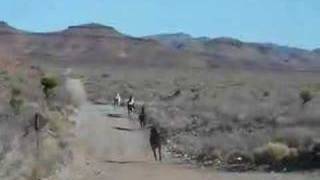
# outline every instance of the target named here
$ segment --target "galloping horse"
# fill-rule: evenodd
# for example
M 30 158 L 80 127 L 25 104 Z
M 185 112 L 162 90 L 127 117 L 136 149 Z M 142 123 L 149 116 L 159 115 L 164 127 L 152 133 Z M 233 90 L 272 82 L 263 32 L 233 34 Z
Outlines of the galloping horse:
M 130 118 L 130 114 L 134 111 L 135 107 L 135 104 L 133 96 L 130 96 L 128 102 L 127 100 L 127 105 L 128 115 Z
M 159 132 L 157 131 L 155 127 L 151 127 L 150 133 L 150 137 L 149 139 L 150 143 L 154 156 L 154 157 L 157 162 L 157 155 L 156 151 L 158 148 L 158 156 L 159 156 L 158 160 L 160 161 L 162 160 L 161 151 L 161 140 Z
M 120 93 L 117 93 L 113 100 L 113 103 L 114 107 L 122 105 L 121 104 L 121 98 L 119 94 Z
M 141 111 L 139 115 L 139 119 L 140 127 L 143 128 L 146 124 L 146 117 L 145 110 L 145 106 L 143 105 L 141 109 Z

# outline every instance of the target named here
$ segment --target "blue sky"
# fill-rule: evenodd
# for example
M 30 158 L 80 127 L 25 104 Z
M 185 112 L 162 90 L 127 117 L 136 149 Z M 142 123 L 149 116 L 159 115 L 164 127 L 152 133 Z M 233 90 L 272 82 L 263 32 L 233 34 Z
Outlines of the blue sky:
M 183 32 L 188 33 L 194 36 L 203 36 L 216 37 L 225 36 L 237 38 L 245 41 L 264 42 L 271 42 L 286 45 L 311 49 L 320 47 L 320 0 L 1 0 L 0 5 L 0 20 L 6 21 L 10 24 L 21 29 L 40 32 L 60 30 L 65 28 L 70 25 L 92 22 L 96 22 L 108 25 L 113 26 L 120 31 L 133 36 L 139 36 L 162 33 L 177 32 Z

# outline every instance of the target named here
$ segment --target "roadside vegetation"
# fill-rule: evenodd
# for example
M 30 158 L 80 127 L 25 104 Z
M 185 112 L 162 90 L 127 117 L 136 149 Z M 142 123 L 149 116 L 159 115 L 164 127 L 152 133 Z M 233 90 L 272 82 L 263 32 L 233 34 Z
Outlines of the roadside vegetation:
M 25 67 L 21 67 L 18 74 L 9 74 L 1 70 L 0 77 L 1 100 L 0 107 L 0 163 L 1 167 L 0 174 L 1 179 L 27 179 L 32 180 L 41 179 L 46 177 L 59 169 L 62 164 L 70 160 L 72 154 L 69 145 L 70 130 L 73 125 L 67 118 L 65 111 L 68 105 L 59 94 L 55 92 L 64 88 L 58 83 L 63 80 L 49 76 L 45 76 L 30 71 Z M 35 117 L 38 113 L 39 123 L 35 128 Z

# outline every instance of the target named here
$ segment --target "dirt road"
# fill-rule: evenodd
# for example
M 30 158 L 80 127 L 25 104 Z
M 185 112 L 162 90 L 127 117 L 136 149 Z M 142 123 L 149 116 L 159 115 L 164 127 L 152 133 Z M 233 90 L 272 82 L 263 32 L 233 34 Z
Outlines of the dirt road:
M 48 179 L 71 180 L 150 180 L 314 180 L 319 179 L 318 173 L 283 174 L 269 173 L 233 173 L 217 172 L 211 169 L 198 169 L 192 168 L 187 165 L 172 163 L 168 154 L 164 153 L 164 161 L 160 163 L 154 161 L 150 149 L 148 142 L 148 130 L 142 130 L 138 128 L 138 122 L 135 120 L 129 120 L 124 109 L 120 108 L 113 109 L 113 107 L 109 106 L 95 105 L 87 104 L 79 111 L 78 115 L 74 117 L 77 124 L 75 140 L 73 146 L 73 162 L 64 168 L 54 176 Z M 107 114 L 119 115 L 122 117 L 111 117 Z M 131 130 L 129 131 L 119 130 L 119 127 Z

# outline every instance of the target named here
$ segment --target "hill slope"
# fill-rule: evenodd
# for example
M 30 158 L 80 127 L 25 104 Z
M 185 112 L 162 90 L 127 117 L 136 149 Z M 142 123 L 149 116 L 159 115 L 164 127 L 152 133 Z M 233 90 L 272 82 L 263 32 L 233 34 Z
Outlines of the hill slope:
M 196 54 L 203 55 L 212 59 L 217 59 L 232 66 L 252 68 L 256 68 L 260 67 L 274 69 L 284 69 L 307 70 L 315 70 L 319 69 L 320 54 L 317 49 L 312 51 L 297 48 L 275 45 L 277 44 L 257 43 L 247 43 L 236 39 L 228 38 L 218 38 L 212 39 L 205 37 L 195 38 L 187 34 L 181 33 L 175 34 L 163 34 L 151 36 L 147 36 L 146 38 L 156 40 L 162 44 L 172 49 L 191 52 Z
M 151 36 L 140 38 L 132 37 L 121 33 L 111 27 L 93 23 L 76 26 L 72 26 L 63 31 L 46 33 L 33 33 L 15 29 L 4 22 L 0 22 L 0 59 L 11 59 L 36 62 L 37 63 L 66 65 L 71 66 L 80 65 L 95 65 L 100 66 L 109 65 L 143 66 L 166 67 L 198 67 L 202 68 L 221 67 L 264 69 L 303 70 L 318 70 L 320 67 L 320 54 L 316 51 L 310 51 L 301 49 L 285 47 L 272 44 L 246 43 L 241 41 L 229 38 L 219 38 L 215 39 L 205 38 L 194 38 L 188 35 L 182 33 L 176 34 L 167 34 Z

